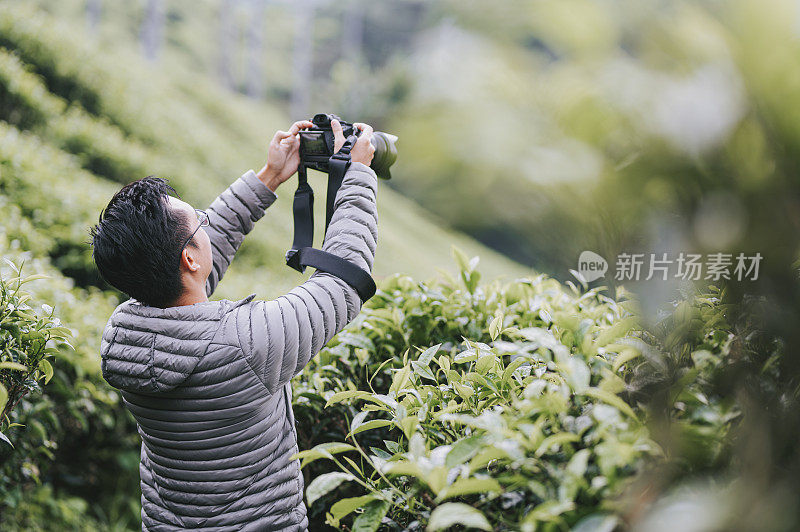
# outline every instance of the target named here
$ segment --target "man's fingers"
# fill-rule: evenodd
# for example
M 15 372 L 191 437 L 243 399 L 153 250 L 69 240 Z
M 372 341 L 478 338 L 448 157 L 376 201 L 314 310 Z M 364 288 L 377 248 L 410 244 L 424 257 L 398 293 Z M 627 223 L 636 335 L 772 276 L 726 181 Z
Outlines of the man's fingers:
M 344 144 L 345 140 L 342 127 L 338 120 L 333 119 L 331 122 L 331 128 L 334 134 L 334 152 L 338 152 L 338 151 Z
M 365 137 L 368 139 L 372 136 L 373 132 L 373 128 L 369 125 L 364 123 L 355 123 L 353 124 L 357 129 L 361 130 L 361 135 L 358 137 L 361 138 Z
M 289 131 L 284 131 L 280 130 L 276 132 L 271 142 L 278 144 L 285 139 L 292 137 L 298 134 L 301 129 L 306 129 L 314 126 L 310 121 L 305 120 L 296 122 L 291 126 Z
M 289 135 L 294 135 L 298 134 L 301 129 L 305 129 L 313 127 L 313 123 L 307 120 L 299 121 L 294 123 L 291 127 L 289 131 Z
M 275 134 L 271 142 L 275 144 L 281 143 L 280 142 L 280 141 L 290 136 L 291 136 L 289 132 L 279 130 Z

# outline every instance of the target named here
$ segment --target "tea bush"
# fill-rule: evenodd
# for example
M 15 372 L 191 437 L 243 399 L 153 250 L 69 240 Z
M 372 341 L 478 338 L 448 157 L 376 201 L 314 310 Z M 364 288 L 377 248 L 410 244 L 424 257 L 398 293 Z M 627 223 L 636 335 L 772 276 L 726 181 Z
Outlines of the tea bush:
M 456 523 L 479 528 L 534 530 L 542 524 L 558 528 L 613 519 L 614 501 L 646 457 L 658 455 L 658 446 L 652 441 L 637 412 L 617 394 L 624 391 L 629 366 L 647 349 L 625 293 L 616 301 L 594 289 L 584 293 L 545 276 L 480 286 L 477 262 L 456 251 L 460 277 L 425 283 L 398 276 L 386 281 L 353 325 L 341 334 L 309 365 L 296 389 L 303 466 L 313 471 L 306 493 L 313 517 L 325 506 L 329 526 L 374 531 L 382 521 L 391 529 L 444 529 Z M 342 482 L 354 482 L 360 489 L 345 486 L 347 498 L 335 497 Z
M 13 356 L 38 368 L 35 361 L 46 353 L 48 362 L 22 382 L 32 390 L 21 398 L 3 421 L 0 428 L 13 446 L 0 440 L 0 525 L 3 530 L 50 530 L 63 529 L 100 530 L 115 526 L 135 528 L 139 519 L 138 488 L 139 441 L 134 422 L 123 408 L 118 394 L 103 381 L 99 365 L 99 340 L 105 321 L 117 302 L 111 294 L 78 288 L 72 280 L 63 276 L 46 258 L 33 258 L 31 251 L 22 251 L 20 239 L 9 240 L 9 234 L 27 228 L 27 223 L 16 229 L 10 228 L 20 220 L 18 207 L 0 204 L 0 214 L 11 213 L 0 226 L 0 255 L 13 263 L 0 262 L 0 275 L 7 290 L 21 264 L 26 276 L 38 276 L 37 280 L 24 285 L 31 309 L 22 309 L 24 323 L 16 323 L 22 341 L 29 327 L 48 322 L 56 327 L 55 334 L 66 334 L 56 320 L 48 317 L 52 311 L 68 327 L 74 349 L 54 341 L 45 342 L 44 352 L 37 352 L 39 341 L 19 344 L 7 341 L 14 325 L 0 329 L 0 344 L 4 361 L 9 348 Z M 3 384 L 11 387 L 6 377 L 15 377 L 2 370 Z M 50 378 L 45 387 L 41 378 L 44 373 Z M 26 298 L 20 290 L 14 297 Z
M 612 300 L 599 289 L 585 291 L 543 276 L 480 285 L 476 262 L 456 252 L 460 277 L 420 283 L 399 275 L 385 281 L 354 323 L 335 338 L 309 366 L 295 386 L 295 409 L 311 520 L 319 529 L 323 519 L 333 528 L 359 530 L 439 530 L 458 523 L 474 528 L 518 530 L 605 529 L 627 525 L 665 487 L 664 479 L 719 469 L 730 459 L 744 407 L 726 395 L 725 378 L 749 353 L 764 352 L 763 365 L 755 369 L 761 385 L 774 386 L 782 350 L 780 342 L 759 335 L 759 324 L 735 315 L 721 290 L 713 286 L 701 293 L 687 292 L 664 312 L 662 320 L 648 333 L 638 322 L 636 304 L 623 289 Z
M 66 345 L 70 347 L 69 340 L 71 336 L 69 329 L 61 326 L 59 319 L 53 316 L 54 309 L 48 305 L 43 305 L 40 312 L 26 304 L 31 300 L 31 296 L 22 290 L 22 285 L 42 277 L 35 274 L 23 277 L 19 268 L 12 262 L 5 259 L 17 276 L 6 279 L 0 278 L 0 367 L 0 439 L 9 444 L 12 443 L 2 431 L 8 428 L 10 415 L 19 402 L 29 393 L 40 391 L 40 382 L 47 384 L 54 375 L 54 371 L 50 358 L 59 353 L 58 345 Z

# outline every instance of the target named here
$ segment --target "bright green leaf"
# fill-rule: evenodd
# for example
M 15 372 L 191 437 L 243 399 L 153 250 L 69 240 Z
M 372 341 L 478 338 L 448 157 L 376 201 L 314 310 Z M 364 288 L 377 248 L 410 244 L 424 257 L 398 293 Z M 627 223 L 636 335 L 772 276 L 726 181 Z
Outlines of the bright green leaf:
M 382 520 L 388 511 L 390 505 L 387 501 L 377 500 L 368 504 L 364 512 L 357 517 L 353 524 L 352 532 L 375 532 L 380 525 Z
M 354 511 L 365 506 L 370 502 L 376 499 L 376 495 L 372 494 L 363 496 L 342 499 L 333 504 L 330 509 L 330 513 L 337 521 L 348 515 Z
M 454 497 L 471 494 L 482 493 L 494 493 L 503 491 L 500 485 L 495 479 L 489 478 L 465 478 L 457 480 L 452 484 L 444 488 L 439 494 L 435 501 L 439 502 Z
M 344 482 L 354 480 L 353 474 L 341 472 L 333 472 L 321 475 L 312 480 L 307 489 L 306 494 L 308 502 L 310 508 L 314 502 L 337 487 Z
M 491 530 L 491 526 L 482 512 L 468 505 L 461 503 L 446 503 L 435 508 L 431 514 L 427 529 L 428 532 L 432 532 L 447 529 L 455 525 L 460 524 L 466 527 L 470 527 L 488 531 Z
M 39 364 L 39 369 L 44 373 L 45 377 L 45 384 L 47 384 L 54 375 L 54 371 L 52 366 L 49 360 L 43 358 Z
M 24 365 L 16 362 L 9 361 L 0 362 L 0 369 L 6 369 L 16 371 L 20 371 L 27 372 L 28 368 Z

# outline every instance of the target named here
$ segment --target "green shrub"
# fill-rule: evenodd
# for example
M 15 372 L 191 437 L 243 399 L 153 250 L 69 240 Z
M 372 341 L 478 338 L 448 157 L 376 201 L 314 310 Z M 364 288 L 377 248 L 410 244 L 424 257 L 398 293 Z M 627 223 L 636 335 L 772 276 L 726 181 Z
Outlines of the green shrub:
M 15 128 L 0 121 L 0 193 L 19 208 L 22 214 L 29 219 L 41 239 L 49 242 L 47 252 L 61 270 L 85 284 L 96 284 L 100 282 L 91 258 L 88 228 L 95 222 L 101 210 L 116 190 L 115 186 L 80 169 L 73 158 L 43 142 L 35 136 L 20 132 Z M 18 233 L 15 237 L 20 238 L 25 236 Z
M 48 120 L 62 112 L 64 107 L 63 101 L 52 96 L 36 75 L 32 74 L 16 56 L 4 49 L 0 49 L 0 118 L 15 126 L 25 129 L 36 127 L 46 126 Z
M 507 283 L 478 284 L 477 259 L 469 261 L 457 252 L 461 278 L 419 284 L 401 275 L 385 282 L 354 324 L 341 334 L 312 362 L 295 391 L 300 428 L 313 431 L 302 435 L 302 465 L 315 471 L 306 491 L 313 518 L 319 511 L 320 502 L 329 507 L 327 524 L 339 528 L 346 520 L 353 529 L 375 529 L 386 514 L 391 529 L 444 528 L 455 522 L 482 528 L 533 530 L 542 523 L 557 527 L 574 526 L 582 519 L 604 519 L 644 458 L 658 452 L 638 414 L 617 394 L 624 391 L 627 368 L 645 348 L 628 300 L 614 301 L 596 289 L 583 293 L 544 276 Z M 345 481 L 353 481 L 361 487 L 346 500 L 329 493 Z M 353 518 L 350 514 L 360 508 L 365 510 Z
M 28 305 L 31 295 L 22 290 L 22 285 L 42 277 L 35 274 L 23 277 L 21 270 L 12 262 L 5 259 L 16 275 L 5 279 L 0 275 L 0 439 L 11 445 L 11 440 L 2 432 L 8 429 L 10 415 L 21 399 L 29 393 L 40 391 L 41 382 L 47 384 L 53 376 L 54 371 L 50 358 L 59 353 L 58 345 L 69 345 L 70 330 L 60 325 L 60 320 L 53 315 L 54 309 L 48 305 L 42 305 L 41 310 L 35 309 Z
M 100 373 L 99 346 L 102 329 L 117 301 L 113 296 L 94 289 L 86 290 L 77 288 L 45 259 L 31 257 L 30 252 L 21 250 L 18 241 L 9 242 L 7 233 L 0 232 L 0 256 L 19 264 L 24 261 L 26 273 L 43 277 L 24 286 L 32 298 L 28 303 L 36 309 L 45 301 L 70 329 L 74 350 L 62 345 L 45 345 L 45 349 L 59 349 L 47 352 L 53 373 L 47 385 L 24 396 L 9 414 L 4 433 L 15 447 L 0 441 L 0 529 L 71 529 L 72 519 L 40 526 L 34 524 L 47 521 L 46 515 L 68 515 L 82 507 L 86 509 L 84 523 L 99 519 L 108 525 L 94 529 L 108 529 L 109 523 L 126 523 L 135 529 L 139 520 L 138 487 L 138 463 L 140 444 L 134 421 L 122 406 L 120 396 L 104 382 Z M 0 266 L 0 275 L 5 279 L 17 275 L 5 261 Z M 55 500 L 39 508 L 43 493 L 52 493 Z M 80 500 L 93 502 L 81 506 Z M 4 230 L 9 229 L 4 218 Z

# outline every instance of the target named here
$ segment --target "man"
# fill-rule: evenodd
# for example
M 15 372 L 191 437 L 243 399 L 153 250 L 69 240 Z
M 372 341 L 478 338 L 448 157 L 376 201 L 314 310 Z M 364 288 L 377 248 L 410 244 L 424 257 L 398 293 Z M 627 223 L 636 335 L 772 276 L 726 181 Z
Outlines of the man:
M 289 457 L 298 451 L 289 382 L 335 334 L 357 315 L 362 304 L 355 290 L 335 276 L 317 271 L 306 282 L 274 301 L 253 300 L 255 294 L 239 301 L 208 301 L 244 238 L 276 198 L 274 190 L 296 172 L 299 162 L 299 131 L 313 124 L 306 121 L 294 123 L 288 132 L 278 131 L 269 146 L 267 163 L 258 174 L 248 171 L 202 212 L 167 194 L 172 190 L 162 179 L 146 178 L 127 185 L 114 196 L 92 230 L 94 259 L 105 280 L 132 298 L 116 308 L 103 333 L 101 345 L 102 372 L 107 382 L 120 390 L 125 404 L 136 419 L 142 440 L 140 468 L 143 530 L 306 530 L 307 522 L 299 462 Z M 336 198 L 336 209 L 326 233 L 323 249 L 371 272 L 377 240 L 376 175 L 369 167 L 374 150 L 370 142 L 372 127 L 356 124 L 363 131 L 351 152 L 352 162 Z M 335 150 L 345 143 L 340 123 L 334 122 Z

